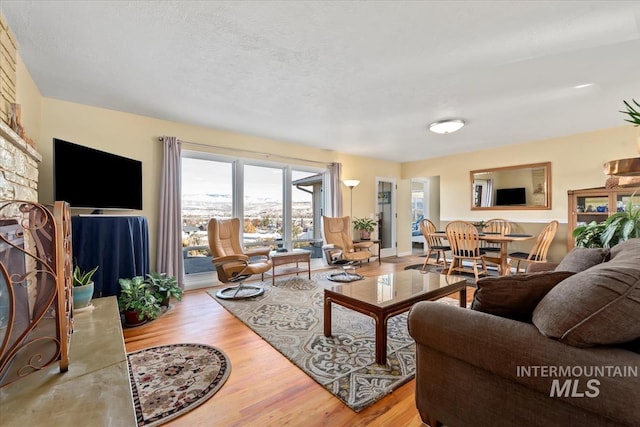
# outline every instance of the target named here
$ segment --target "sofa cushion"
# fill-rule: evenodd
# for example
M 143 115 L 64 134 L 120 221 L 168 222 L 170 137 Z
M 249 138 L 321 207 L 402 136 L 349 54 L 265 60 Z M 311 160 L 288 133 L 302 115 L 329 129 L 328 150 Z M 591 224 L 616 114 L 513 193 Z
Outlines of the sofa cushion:
M 557 271 L 570 271 L 575 273 L 583 271 L 591 267 L 602 263 L 607 260 L 610 252 L 608 248 L 585 248 L 579 247 L 571 250 L 561 261 L 555 269 Z
M 555 286 L 563 280 L 575 274 L 567 271 L 544 271 L 540 272 L 497 277 L 487 277 L 477 280 L 477 288 L 471 305 L 471 309 L 511 319 L 530 322 L 534 309 L 542 298 Z
M 640 240 L 633 239 L 637 241 L 625 246 L 630 250 L 622 252 L 621 248 L 616 250 L 611 260 L 571 276 L 555 287 L 543 298 L 533 312 L 532 321 L 543 335 L 558 339 L 570 345 L 581 347 L 618 344 L 640 338 L 640 252 L 637 248 Z
M 620 243 L 614 246 L 610 250 L 610 260 L 617 259 L 615 260 L 628 259 L 636 259 L 636 260 L 640 259 L 640 238 L 634 238 Z

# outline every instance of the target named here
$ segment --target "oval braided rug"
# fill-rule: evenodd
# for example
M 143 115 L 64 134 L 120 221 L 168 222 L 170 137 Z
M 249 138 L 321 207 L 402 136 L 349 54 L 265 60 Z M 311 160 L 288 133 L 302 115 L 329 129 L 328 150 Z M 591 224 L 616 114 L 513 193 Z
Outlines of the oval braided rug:
M 218 348 L 202 344 L 172 344 L 153 347 L 129 353 L 127 356 L 130 379 L 138 426 L 152 427 L 160 425 L 192 410 L 207 400 L 221 388 L 230 374 L 231 366 L 227 355 Z

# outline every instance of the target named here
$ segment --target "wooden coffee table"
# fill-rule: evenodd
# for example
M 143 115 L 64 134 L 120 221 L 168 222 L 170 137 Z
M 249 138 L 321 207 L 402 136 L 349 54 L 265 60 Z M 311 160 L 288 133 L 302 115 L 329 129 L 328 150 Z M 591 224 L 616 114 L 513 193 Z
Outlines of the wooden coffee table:
M 326 287 L 324 294 L 324 333 L 327 337 L 331 336 L 331 303 L 337 304 L 372 317 L 375 322 L 375 359 L 377 364 L 386 364 L 387 352 L 387 322 L 389 318 L 409 310 L 417 301 L 435 300 L 454 293 L 459 292 L 459 303 L 461 307 L 466 307 L 466 293 L 467 281 L 466 277 L 454 275 L 449 276 L 431 272 L 423 273 L 417 270 L 404 270 L 379 276 L 367 277 L 361 280 L 348 283 L 336 284 L 332 282 L 323 283 Z

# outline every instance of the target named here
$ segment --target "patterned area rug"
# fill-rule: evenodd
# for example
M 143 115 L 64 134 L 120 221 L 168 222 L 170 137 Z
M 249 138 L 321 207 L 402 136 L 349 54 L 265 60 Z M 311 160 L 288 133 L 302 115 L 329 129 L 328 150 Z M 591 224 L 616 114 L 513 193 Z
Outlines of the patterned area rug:
M 406 324 L 407 312 L 394 317 L 388 321 L 388 350 L 386 366 L 375 364 L 374 322 L 372 318 L 338 305 L 332 305 L 332 337 L 325 337 L 323 331 L 323 288 L 317 281 L 324 278 L 331 272 L 313 274 L 311 281 L 298 275 L 280 279 L 272 287 L 270 281 L 260 282 L 266 292 L 261 296 L 244 300 L 223 300 L 215 297 L 216 290 L 208 291 L 217 301 L 312 378 L 356 412 L 365 408 L 413 378 L 415 371 L 415 343 L 408 333 Z M 448 298 L 439 300 L 445 302 L 457 304 L 457 300 Z
M 201 344 L 175 344 L 148 348 L 127 354 L 130 379 L 138 426 L 158 426 L 190 411 L 203 403 L 219 390 L 228 378 L 231 368 L 228 358 L 224 352 L 217 348 Z

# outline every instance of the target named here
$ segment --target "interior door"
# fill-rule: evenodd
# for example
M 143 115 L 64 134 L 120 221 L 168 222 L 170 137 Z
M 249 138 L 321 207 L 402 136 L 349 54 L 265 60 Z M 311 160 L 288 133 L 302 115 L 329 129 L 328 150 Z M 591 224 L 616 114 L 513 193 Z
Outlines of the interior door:
M 378 238 L 380 241 L 382 257 L 397 255 L 396 234 L 396 183 L 394 178 L 384 178 L 376 177 L 377 201 L 377 212 L 376 212 L 378 224 Z

